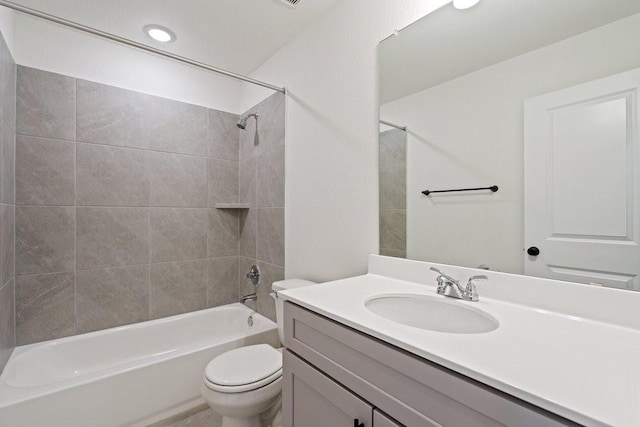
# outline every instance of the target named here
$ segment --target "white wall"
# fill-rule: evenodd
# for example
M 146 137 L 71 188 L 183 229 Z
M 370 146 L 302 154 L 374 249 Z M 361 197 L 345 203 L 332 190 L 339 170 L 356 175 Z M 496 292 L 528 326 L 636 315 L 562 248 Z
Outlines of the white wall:
M 241 113 L 240 94 L 243 83 L 230 78 L 216 75 L 211 72 L 185 65 L 112 42 L 88 35 L 21 14 L 15 14 L 14 58 L 18 64 L 89 80 L 153 95 L 164 97 L 230 112 Z
M 347 0 L 339 3 L 320 19 L 290 42 L 251 75 L 287 87 L 289 91 L 287 102 L 286 189 L 286 276 L 326 281 L 366 272 L 368 254 L 378 252 L 378 125 L 377 46 L 381 40 L 447 2 L 443 0 Z M 244 95 L 244 105 L 252 105 L 261 95 L 259 90 Z
M 523 273 L 523 101 L 528 98 L 631 69 L 640 67 L 640 51 L 629 40 L 640 40 L 640 14 L 478 71 L 387 104 L 381 107 L 381 118 L 409 126 L 408 140 L 407 229 L 409 258 L 474 267 L 484 263 L 496 270 L 517 273 Z M 425 189 L 440 189 L 483 185 L 500 185 L 500 192 L 493 194 L 478 194 L 425 197 L 419 193 Z

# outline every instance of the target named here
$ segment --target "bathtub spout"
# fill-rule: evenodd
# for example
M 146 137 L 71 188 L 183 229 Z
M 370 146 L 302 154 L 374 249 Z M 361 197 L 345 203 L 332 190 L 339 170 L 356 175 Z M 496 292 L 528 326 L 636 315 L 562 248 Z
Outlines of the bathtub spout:
M 248 301 L 257 301 L 257 295 L 256 293 L 252 293 L 252 294 L 245 295 L 240 298 L 240 302 L 244 304 L 245 303 Z

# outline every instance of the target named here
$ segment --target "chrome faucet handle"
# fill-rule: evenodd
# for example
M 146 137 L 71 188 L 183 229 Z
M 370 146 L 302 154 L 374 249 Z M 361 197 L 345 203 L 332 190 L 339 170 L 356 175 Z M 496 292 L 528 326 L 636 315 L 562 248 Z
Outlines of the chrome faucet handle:
M 252 283 L 256 288 L 260 283 L 261 272 L 257 266 L 258 265 L 253 265 L 250 270 L 246 275 L 246 276 Z
M 430 267 L 430 270 L 433 271 L 434 271 L 441 275 L 445 275 L 444 274 L 442 271 L 435 267 Z
M 478 301 L 479 297 L 476 287 L 475 282 L 477 280 L 488 280 L 488 277 L 485 275 L 475 275 L 470 277 L 465 288 L 465 293 L 468 298 L 472 301 Z
M 488 280 L 488 277 L 485 275 L 474 275 L 468 279 L 468 284 L 472 284 L 475 280 Z
M 437 282 L 437 292 L 440 293 L 444 293 L 444 292 L 449 284 L 451 284 L 441 275 L 439 275 L 436 280 Z
M 445 273 L 437 268 L 433 267 L 430 267 L 430 271 L 431 270 L 439 274 L 439 278 L 438 280 L 440 283 L 440 278 L 443 278 L 450 282 L 454 284 L 459 285 L 459 284 L 458 280 L 455 279 Z

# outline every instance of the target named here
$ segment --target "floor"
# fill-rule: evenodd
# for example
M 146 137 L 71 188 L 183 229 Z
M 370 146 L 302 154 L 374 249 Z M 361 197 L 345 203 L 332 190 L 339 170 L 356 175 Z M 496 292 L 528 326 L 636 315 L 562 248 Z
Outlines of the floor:
M 187 411 L 151 425 L 148 427 L 221 427 L 222 422 L 222 418 L 206 405 L 202 405 L 191 410 Z

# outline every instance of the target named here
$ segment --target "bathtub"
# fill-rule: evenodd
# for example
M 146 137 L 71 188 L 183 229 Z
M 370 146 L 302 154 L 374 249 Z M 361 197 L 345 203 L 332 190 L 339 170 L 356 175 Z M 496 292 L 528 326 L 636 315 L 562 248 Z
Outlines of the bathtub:
M 233 304 L 215 308 L 16 348 L 0 377 L 0 426 L 22 427 L 47 426 L 55 427 L 145 425 L 203 404 L 204 400 L 200 396 L 200 387 L 205 366 L 213 357 L 233 348 L 262 343 L 278 346 L 277 327 L 275 323 L 240 304 Z M 250 326 L 248 320 L 250 314 L 254 323 Z

